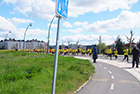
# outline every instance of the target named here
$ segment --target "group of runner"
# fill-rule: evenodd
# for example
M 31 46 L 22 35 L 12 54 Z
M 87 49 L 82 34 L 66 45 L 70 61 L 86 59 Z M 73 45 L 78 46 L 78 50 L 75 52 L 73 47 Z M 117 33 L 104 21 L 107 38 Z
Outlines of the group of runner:
M 90 48 L 86 50 L 85 48 L 80 49 L 82 48 L 74 49 L 68 48 L 70 49 L 66 48 L 64 49 L 59 49 L 58 52 L 60 55 L 76 55 L 80 54 L 84 56 L 85 56 L 85 54 L 89 55 L 90 57 L 92 53 L 92 49 Z M 51 50 L 49 52 L 53 54 L 55 53 L 51 51 L 56 50 L 54 49 L 50 49 Z
M 109 56 L 110 58 L 111 61 L 113 56 L 115 57 L 115 61 L 118 57 L 118 51 L 115 47 L 115 49 L 112 49 L 111 47 L 103 50 L 103 55 L 106 55 L 106 59 L 108 59 Z M 128 63 L 129 60 L 129 56 L 128 55 L 132 56 L 132 48 L 128 49 L 128 47 L 127 47 L 123 50 L 124 56 L 124 57 L 122 61 L 124 61 L 126 58 Z
M 84 56 L 85 56 L 85 54 L 89 55 L 90 57 L 92 54 L 92 49 L 90 48 L 86 49 L 84 48 L 80 49 L 82 48 L 74 49 L 68 48 L 70 49 L 66 48 L 63 48 L 65 49 L 60 49 L 58 50 L 58 54 L 63 55 L 76 55 L 80 54 Z M 103 56 L 104 54 L 107 60 L 109 56 L 111 61 L 113 56 L 114 57 L 116 57 L 114 59 L 116 60 L 118 57 L 118 52 L 116 48 L 114 49 L 113 49 L 110 47 L 106 48 L 108 49 L 103 49 Z M 132 48 L 128 49 L 127 47 L 123 50 L 124 54 L 123 62 L 126 58 L 127 60 L 128 63 L 129 57 L 128 55 L 132 56 Z M 25 52 L 40 53 L 45 53 L 43 52 L 47 53 L 47 49 L 25 49 L 24 52 L 25 50 Z M 55 54 L 55 49 L 53 48 L 51 49 L 49 49 L 49 53 L 51 54 Z M 18 51 L 24 51 L 22 49 L 18 49 Z M 12 50 L 3 50 L 6 51 L 14 51 Z
M 88 54 L 90 57 L 92 53 L 92 49 L 91 48 L 87 49 L 83 48 L 81 49 L 82 48 L 74 49 L 68 48 L 70 49 L 66 48 L 63 48 L 65 49 L 59 49 L 58 52 L 60 55 L 76 55 L 80 54 L 84 56 L 86 55 L 84 54 Z M 16 50 L 14 49 L 10 49 L 0 50 L 1 51 L 22 51 L 32 53 L 47 53 L 47 48 L 45 49 L 23 49 L 25 50 L 21 49 Z M 55 54 L 55 50 L 56 49 L 53 48 L 49 49 L 49 54 Z

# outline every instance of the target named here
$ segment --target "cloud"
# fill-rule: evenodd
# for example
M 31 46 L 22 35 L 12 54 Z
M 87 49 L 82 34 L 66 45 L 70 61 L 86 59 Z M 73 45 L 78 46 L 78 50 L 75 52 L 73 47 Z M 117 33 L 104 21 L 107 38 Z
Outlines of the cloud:
M 97 13 L 108 10 L 111 11 L 117 10 L 120 9 L 124 9 L 128 10 L 131 9 L 132 4 L 134 4 L 138 2 L 138 0 L 107 0 L 81 0 L 71 0 L 69 1 L 68 10 L 68 16 L 71 17 L 78 17 L 80 15 L 84 15 L 85 13 L 92 12 Z M 38 18 L 47 20 L 51 20 L 51 19 L 55 14 L 55 2 L 51 0 L 3 0 L 2 3 L 10 4 L 8 3 L 10 3 L 14 5 L 14 10 L 12 11 L 17 11 L 27 16 L 28 17 L 34 18 Z
M 75 22 L 74 25 L 77 26 L 85 26 L 89 23 L 86 21 L 84 22 Z
M 68 28 L 74 27 L 68 22 L 66 20 L 63 24 L 63 26 L 67 27 Z
M 8 35 L 8 37 L 18 39 L 23 39 L 24 38 L 25 28 L 19 28 L 21 29 L 11 30 L 11 34 Z M 28 31 L 26 33 L 26 37 L 33 37 L 42 35 L 46 35 L 47 37 L 47 32 L 49 32 L 44 30 L 38 29 L 28 29 Z M 9 31 L 5 32 L 7 31 L 4 31 L 0 33 L 0 38 L 1 36 L 4 40 L 4 38 L 8 32 Z
M 100 35 L 96 35 L 90 34 L 90 35 L 76 34 L 78 35 L 70 36 L 65 36 L 60 39 L 62 42 L 65 42 L 63 43 L 67 45 L 67 41 L 70 41 L 70 43 L 75 44 L 77 40 L 78 41 L 79 39 L 79 44 L 86 45 L 98 44 L 98 40 Z M 116 40 L 117 36 L 102 35 L 102 42 L 107 44 L 107 45 L 112 43 Z
M 47 20 L 51 20 L 51 19 L 55 14 L 55 3 L 53 1 L 49 0 L 3 0 L 2 3 L 10 4 L 8 3 L 10 3 L 14 5 L 14 9 L 12 10 L 15 11 L 10 13 L 13 13 L 17 11 L 27 16 L 27 17 L 34 18 L 38 18 Z
M 80 33 L 84 30 L 82 28 L 78 28 L 76 29 L 70 29 L 67 31 L 74 33 Z
M 7 36 L 10 37 L 17 39 L 23 39 L 25 30 L 27 28 L 18 28 L 12 23 L 17 23 L 15 22 L 20 23 L 26 23 L 31 21 L 33 20 L 22 19 L 16 18 L 8 19 L 10 18 L 6 19 L 5 18 L 0 16 L 0 25 L 1 23 L 0 28 L 0 32 L 1 30 L 0 36 L 1 40 L 3 38 L 4 39 L 6 35 L 10 30 L 11 32 L 12 33 Z M 47 32 L 49 32 L 44 30 L 38 29 L 30 29 L 30 27 L 26 33 L 27 38 L 29 36 L 35 36 L 33 35 L 37 36 L 42 35 L 46 35 L 47 37 Z M 52 30 L 51 33 L 53 33 Z
M 15 25 L 12 24 L 14 23 L 12 23 L 6 19 L 4 17 L 0 16 L 0 31 L 9 31 L 17 29 Z
M 2 3 L 3 3 L 10 4 L 8 3 L 17 4 L 15 3 L 19 0 L 3 0 Z
M 57 28 L 57 24 L 53 24 L 52 22 L 51 27 L 52 28 Z M 50 23 L 48 23 L 48 28 L 50 25 Z
M 61 41 L 60 45 L 61 43 L 62 45 L 62 41 L 66 46 L 68 43 L 67 41 L 70 41 L 71 44 L 76 44 L 77 41 L 79 41 L 79 44 L 86 45 L 98 44 L 99 43 L 98 40 L 100 35 L 96 35 L 90 34 L 90 35 L 76 34 L 78 35 L 70 36 L 65 36 L 60 39 Z M 101 35 L 101 42 L 106 44 L 107 45 L 113 44 L 116 39 L 117 39 L 118 35 L 111 35 L 113 36 L 107 35 Z M 128 43 L 126 37 L 127 36 L 120 36 L 120 37 L 122 40 L 122 42 Z M 137 43 L 139 40 L 139 36 L 134 36 L 135 40 L 134 42 Z
M 112 0 L 88 0 L 84 1 L 78 0 L 70 0 L 69 9 L 68 15 L 71 17 L 78 17 L 78 15 L 84 15 L 86 13 L 91 12 L 98 13 L 104 11 L 108 11 L 106 10 L 112 11 L 120 9 L 124 9 L 128 10 L 131 9 L 131 5 L 136 3 L 139 1 L 137 0 L 114 0 L 116 1 Z
M 30 36 L 39 35 L 37 36 L 42 35 L 47 35 L 47 32 L 49 32 L 44 30 L 38 29 L 32 29 L 28 30 L 27 34 Z
M 31 11 L 29 13 L 28 11 L 28 16 L 31 17 L 39 18 L 48 20 L 52 19 L 52 18 L 55 14 L 55 3 L 53 1 L 49 0 L 35 0 L 35 1 L 31 3 L 33 4 L 29 7 L 31 7 Z
M 30 23 L 35 21 L 24 19 L 12 17 L 14 18 L 10 19 L 8 18 L 9 21 L 16 25 L 22 23 Z
M 61 31 L 66 32 L 68 30 L 63 30 Z
M 99 21 L 95 22 L 92 24 L 86 25 L 85 29 L 88 31 L 95 32 L 101 32 L 103 33 L 107 31 L 108 30 L 115 30 L 126 29 L 130 29 L 136 27 L 140 27 L 140 18 L 139 20 L 140 16 L 140 12 L 132 13 L 134 12 L 128 11 L 122 11 L 118 17 L 116 18 L 110 19 L 103 21 Z

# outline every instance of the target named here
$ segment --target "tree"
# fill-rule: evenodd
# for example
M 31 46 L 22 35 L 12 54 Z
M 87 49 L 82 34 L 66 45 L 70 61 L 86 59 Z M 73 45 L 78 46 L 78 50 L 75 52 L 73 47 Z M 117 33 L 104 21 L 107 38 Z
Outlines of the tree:
M 97 49 L 99 53 L 99 47 L 101 47 L 101 53 L 103 53 L 103 49 L 106 49 L 108 47 L 104 44 L 106 43 L 101 43 L 97 45 Z
M 99 36 L 98 42 L 99 42 L 98 46 L 99 44 L 99 54 L 101 54 L 101 48 L 102 50 L 101 46 L 102 48 L 101 43 L 101 36 Z
M 4 44 L 1 49 L 5 49 L 5 48 Z
M 135 39 L 136 38 L 132 38 L 134 34 L 132 30 L 130 30 L 130 34 L 131 34 L 130 38 L 129 38 L 126 36 L 128 43 L 129 41 L 130 46 L 129 46 L 131 49 L 132 44 Z
M 137 46 L 140 50 L 140 39 L 138 43 L 137 41 Z
M 125 46 L 120 37 L 118 36 L 116 40 L 116 49 L 118 50 L 118 54 L 123 54 L 123 49 L 124 51 Z

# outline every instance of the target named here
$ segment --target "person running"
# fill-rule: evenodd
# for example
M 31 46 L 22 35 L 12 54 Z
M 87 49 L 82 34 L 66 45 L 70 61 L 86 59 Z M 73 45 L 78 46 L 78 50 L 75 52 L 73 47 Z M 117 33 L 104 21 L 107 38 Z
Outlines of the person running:
M 110 48 L 108 48 L 106 49 L 105 50 L 105 56 L 106 54 L 105 58 L 107 59 L 108 55 L 108 50 Z
M 109 48 L 105 51 L 107 51 L 107 55 L 106 59 L 108 59 L 109 56 L 111 61 L 112 59 L 112 50 L 113 49 Z
M 66 47 L 64 50 L 64 55 L 67 55 L 68 53 L 68 51 Z
M 118 52 L 116 48 L 114 51 L 114 54 L 115 60 L 118 58 L 117 54 L 118 56 Z
M 103 56 L 106 55 L 105 50 L 105 48 L 103 48 Z
M 55 54 L 55 49 L 53 47 L 51 50 L 52 54 Z
M 49 50 L 49 53 L 53 53 L 51 51 L 51 47 Z
M 75 49 L 72 49 L 72 54 L 74 57 L 75 53 Z
M 71 55 L 71 48 L 69 48 L 68 51 L 68 55 Z
M 87 52 L 87 55 L 89 55 L 89 49 L 90 51 L 89 47 L 86 52 Z
M 91 47 L 89 50 L 89 55 L 91 58 L 92 51 Z
M 123 62 L 127 57 L 127 63 L 129 61 L 128 52 L 128 48 L 126 47 L 127 48 L 123 50 L 124 54 Z
M 130 57 L 132 58 L 132 52 L 133 48 L 131 47 L 129 50 Z
M 64 51 L 61 47 L 60 51 L 60 55 L 62 55 Z
M 83 47 L 82 52 L 82 56 L 85 56 L 85 49 Z
M 77 51 L 77 56 L 80 52 L 80 48 L 78 48 Z

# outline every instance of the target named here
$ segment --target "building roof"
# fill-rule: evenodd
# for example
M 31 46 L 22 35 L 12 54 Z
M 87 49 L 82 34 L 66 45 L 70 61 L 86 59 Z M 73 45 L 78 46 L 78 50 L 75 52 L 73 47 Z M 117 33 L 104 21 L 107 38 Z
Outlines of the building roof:
M 13 41 L 24 42 L 24 40 L 16 40 L 13 38 L 14 39 L 9 38 L 9 39 L 0 40 L 0 42 L 9 41 Z M 41 41 L 36 39 L 31 39 L 33 40 L 26 40 L 26 42 L 43 42 L 45 41 Z
M 130 46 L 130 43 L 126 43 L 125 46 L 126 47 Z M 136 45 L 136 43 L 132 42 L 132 45 Z

